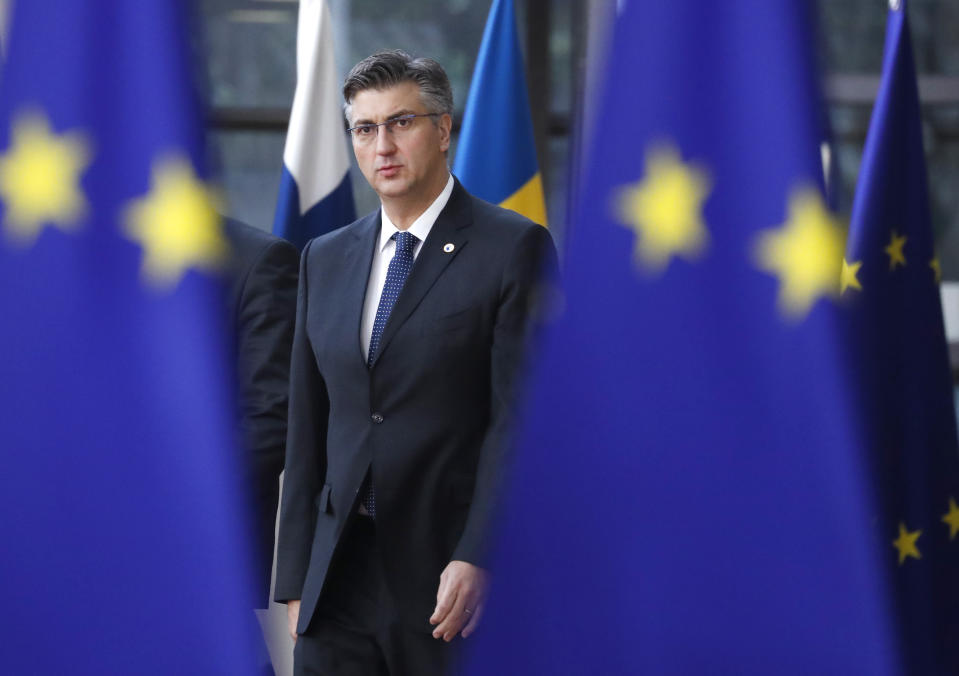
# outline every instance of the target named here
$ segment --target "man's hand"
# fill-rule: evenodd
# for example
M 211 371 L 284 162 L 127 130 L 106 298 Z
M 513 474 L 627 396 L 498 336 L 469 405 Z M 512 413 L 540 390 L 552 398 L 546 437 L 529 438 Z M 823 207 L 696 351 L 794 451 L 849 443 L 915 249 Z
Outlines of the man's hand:
M 290 635 L 295 644 L 298 636 L 296 632 L 301 600 L 289 600 L 287 603 L 287 609 L 288 627 Z
M 489 585 L 489 574 L 484 569 L 463 561 L 451 561 L 441 574 L 437 597 L 437 605 L 429 621 L 436 626 L 432 637 L 449 642 L 462 630 L 462 635 L 465 639 L 474 632 L 480 621 L 485 604 Z

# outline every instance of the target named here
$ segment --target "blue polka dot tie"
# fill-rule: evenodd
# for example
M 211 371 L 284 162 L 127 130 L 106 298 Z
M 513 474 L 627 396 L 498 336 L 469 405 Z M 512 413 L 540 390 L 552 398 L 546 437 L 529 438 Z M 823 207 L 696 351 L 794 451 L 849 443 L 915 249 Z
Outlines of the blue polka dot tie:
M 396 241 L 396 249 L 394 255 L 389 264 L 386 278 L 374 320 L 367 358 L 368 365 L 372 364 L 384 329 L 391 312 L 398 298 L 413 265 L 414 260 L 413 251 L 418 238 L 410 232 L 397 232 L 390 238 Z M 370 475 L 367 485 L 367 490 L 363 498 L 363 503 L 370 515 L 375 518 L 376 514 L 374 489 Z

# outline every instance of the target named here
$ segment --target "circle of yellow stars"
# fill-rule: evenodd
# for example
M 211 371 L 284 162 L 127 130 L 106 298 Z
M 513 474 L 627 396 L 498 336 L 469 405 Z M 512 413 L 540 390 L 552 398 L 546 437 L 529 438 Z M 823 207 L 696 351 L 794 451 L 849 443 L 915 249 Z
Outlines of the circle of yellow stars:
M 24 247 L 32 245 L 46 226 L 69 232 L 81 227 L 90 209 L 81 186 L 81 178 L 92 162 L 91 144 L 80 131 L 55 132 L 46 116 L 37 111 L 28 111 L 13 119 L 10 145 L 0 156 L 0 200 L 4 205 L 1 227 L 9 240 Z M 174 288 L 189 268 L 212 270 L 220 266 L 229 251 L 222 232 L 213 192 L 197 177 L 190 162 L 183 157 L 175 156 L 156 162 L 152 168 L 149 193 L 131 202 L 122 215 L 122 230 L 143 248 L 142 277 L 161 290 Z
M 663 144 L 647 154 L 643 177 L 635 183 L 622 186 L 615 191 L 612 206 L 615 220 L 635 232 L 633 259 L 636 267 L 647 273 L 662 273 L 674 257 L 693 260 L 703 255 L 710 239 L 703 217 L 704 204 L 711 192 L 711 182 L 705 170 L 693 163 L 684 162 L 673 145 Z M 861 263 L 849 264 L 843 260 L 846 232 L 829 211 L 818 191 L 810 188 L 799 188 L 791 194 L 787 207 L 787 220 L 779 227 L 762 231 L 755 242 L 753 256 L 757 267 L 779 278 L 778 306 L 785 317 L 795 320 L 804 318 L 818 299 L 837 296 L 848 287 L 861 288 L 856 275 Z
M 614 198 L 614 212 L 618 220 L 636 233 L 633 255 L 636 265 L 653 274 L 663 272 L 673 257 L 680 256 L 692 260 L 698 258 L 706 248 L 709 237 L 702 218 L 703 203 L 710 191 L 710 181 L 703 170 L 694 165 L 683 163 L 677 151 L 668 145 L 647 154 L 644 177 L 635 184 L 621 187 Z
M 889 271 L 893 272 L 899 268 L 908 266 L 905 254 L 905 247 L 908 242 L 908 237 L 899 234 L 894 229 L 890 236 L 889 244 L 885 246 L 883 250 L 889 260 Z M 843 257 L 841 275 L 840 296 L 850 289 L 862 291 L 862 286 L 858 278 L 858 274 L 863 265 L 863 261 L 859 260 L 851 262 Z M 928 265 L 933 272 L 934 279 L 937 284 L 941 282 L 941 268 L 938 258 L 933 258 Z
M 613 192 L 612 208 L 614 219 L 635 232 L 632 258 L 637 269 L 650 274 L 661 274 L 676 256 L 692 260 L 702 257 L 710 240 L 703 216 L 704 205 L 711 192 L 711 182 L 705 170 L 694 163 L 684 162 L 673 144 L 666 143 L 649 152 L 646 157 L 643 176 L 637 182 L 621 186 Z M 864 261 L 847 259 L 844 255 L 847 235 L 846 230 L 828 208 L 818 190 L 798 187 L 788 198 L 786 221 L 778 227 L 761 231 L 754 242 L 753 259 L 757 267 L 777 277 L 780 283 L 777 304 L 783 316 L 794 321 L 803 320 L 820 298 L 838 298 L 849 290 L 863 291 L 859 276 Z M 891 271 L 907 265 L 905 249 L 908 238 L 893 231 L 885 250 Z M 942 278 L 938 259 L 934 258 L 928 263 L 938 283 Z
M 10 148 L 0 157 L 0 196 L 5 206 L 2 225 L 9 238 L 20 245 L 28 246 L 34 243 L 45 225 L 69 231 L 78 227 L 87 210 L 87 203 L 79 184 L 81 175 L 91 162 L 90 145 L 83 134 L 74 131 L 55 134 L 47 118 L 39 112 L 31 111 L 19 115 L 12 124 Z

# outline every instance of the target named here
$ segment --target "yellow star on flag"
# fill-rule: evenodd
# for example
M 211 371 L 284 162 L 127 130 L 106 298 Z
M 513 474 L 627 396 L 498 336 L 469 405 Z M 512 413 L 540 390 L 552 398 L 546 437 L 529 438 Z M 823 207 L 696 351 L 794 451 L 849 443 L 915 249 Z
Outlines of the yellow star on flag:
M 635 184 L 624 186 L 618 190 L 614 202 L 615 217 L 636 233 L 633 255 L 634 261 L 648 272 L 661 273 L 676 255 L 690 260 L 697 258 L 705 250 L 709 236 L 702 219 L 703 202 L 711 190 L 707 174 L 695 165 L 683 163 L 677 151 L 669 146 L 647 154 L 644 177 Z
M 894 230 L 891 235 L 891 240 L 884 250 L 889 257 L 890 261 L 890 270 L 894 270 L 898 266 L 906 266 L 906 261 L 903 250 L 908 238 L 904 236 L 898 236 Z
M 929 267 L 933 270 L 935 279 L 937 283 L 941 282 L 942 273 L 941 272 L 941 266 L 938 258 L 934 258 L 929 262 Z
M 174 288 L 189 268 L 216 270 L 224 260 L 229 248 L 224 238 L 212 191 L 197 178 L 191 164 L 183 158 L 173 158 L 157 162 L 154 166 L 149 193 L 141 199 L 133 201 L 126 210 L 124 228 L 127 235 L 145 249 L 141 272 L 146 279 L 160 287 Z
M 893 546 L 899 551 L 899 565 L 903 564 L 907 557 L 912 557 L 916 559 L 921 559 L 921 555 L 916 546 L 916 542 L 922 533 L 922 529 L 911 532 L 907 530 L 905 524 L 901 522 L 899 525 L 899 537 L 893 542 Z
M 959 533 L 959 507 L 951 496 L 949 502 L 949 511 L 942 517 L 942 521 L 950 526 L 950 540 L 954 539 L 957 533 Z
M 857 277 L 858 272 L 862 265 L 861 261 L 850 263 L 843 258 L 842 263 L 840 286 L 840 296 L 848 289 L 851 288 L 855 290 L 861 291 L 862 287 Z
M 47 119 L 42 113 L 28 112 L 19 116 L 13 124 L 11 132 L 11 147 L 0 156 L 0 198 L 4 205 L 3 225 L 8 235 L 15 241 L 26 247 L 33 243 L 45 225 L 55 226 L 64 231 L 75 230 L 86 212 L 87 204 L 79 185 L 81 174 L 91 162 L 90 146 L 80 132 L 53 133 Z
M 838 296 L 842 274 L 845 232 L 826 207 L 820 194 L 815 189 L 801 189 L 793 192 L 788 205 L 788 219 L 780 228 L 763 230 L 757 238 L 754 253 L 757 265 L 780 279 L 779 304 L 781 311 L 789 318 L 802 320 L 819 297 Z

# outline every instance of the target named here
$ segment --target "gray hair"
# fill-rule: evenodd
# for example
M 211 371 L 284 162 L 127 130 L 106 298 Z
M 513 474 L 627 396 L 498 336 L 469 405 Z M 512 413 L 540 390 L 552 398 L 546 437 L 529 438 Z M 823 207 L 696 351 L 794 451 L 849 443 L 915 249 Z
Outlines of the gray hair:
M 355 65 L 345 79 L 343 88 L 344 106 L 344 113 L 348 121 L 352 124 L 351 113 L 353 99 L 359 92 L 370 89 L 383 90 L 405 82 L 413 82 L 419 86 L 421 100 L 429 113 L 453 115 L 453 95 L 449 80 L 443 68 L 437 61 L 427 58 L 414 58 L 402 50 L 387 50 L 378 52 L 362 60 Z

